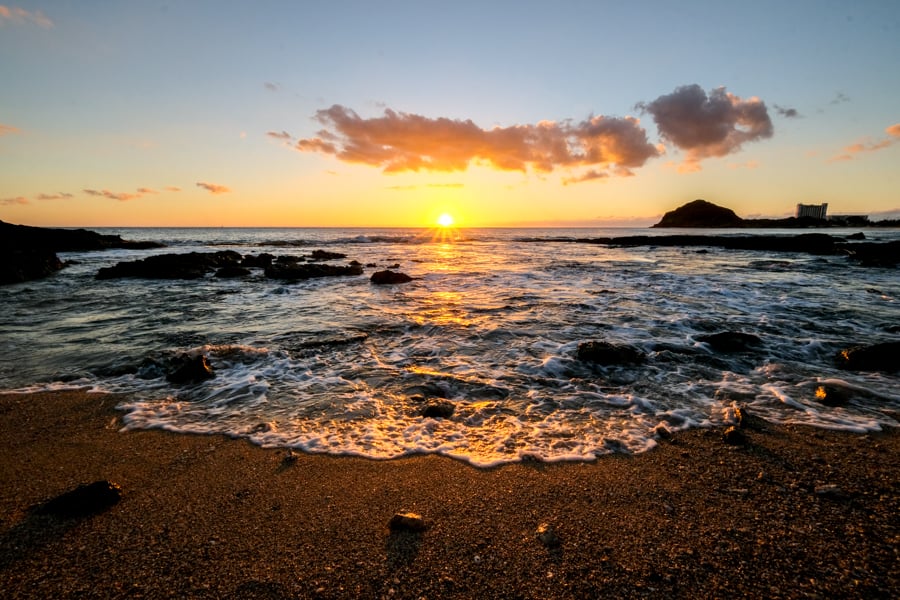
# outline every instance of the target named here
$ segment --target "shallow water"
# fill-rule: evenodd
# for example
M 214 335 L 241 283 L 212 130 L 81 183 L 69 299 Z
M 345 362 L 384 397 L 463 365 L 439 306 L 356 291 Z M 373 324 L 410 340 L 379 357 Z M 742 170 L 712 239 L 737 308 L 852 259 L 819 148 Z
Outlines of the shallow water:
M 0 288 L 0 389 L 75 388 L 127 392 L 133 399 L 124 405 L 126 427 L 231 434 L 265 445 L 382 458 L 427 452 L 448 455 L 482 466 L 522 460 L 587 460 L 614 451 L 638 452 L 653 447 L 662 426 L 670 431 L 728 422 L 736 402 L 768 420 L 856 431 L 873 430 L 894 421 L 887 413 L 900 409 L 898 376 L 836 370 L 833 355 L 847 345 L 895 340 L 899 313 L 900 283 L 896 269 L 865 269 L 850 265 L 843 257 L 687 248 L 614 248 L 566 242 L 571 238 L 671 233 L 661 230 L 457 230 L 445 240 L 427 230 L 255 229 L 133 229 L 101 231 L 169 243 L 167 249 L 61 254 L 77 263 L 49 279 Z M 384 268 L 394 264 L 417 280 L 398 286 L 373 286 L 366 275 L 288 283 L 264 279 L 260 270 L 245 280 L 160 281 L 127 279 L 94 280 L 98 268 L 156 253 L 232 249 L 239 252 L 305 255 L 317 248 L 346 253 L 347 259 Z M 632 345 L 646 352 L 649 359 L 641 366 L 604 368 L 575 360 L 577 344 L 590 339 Z M 169 384 L 157 366 L 161 360 L 182 352 L 207 354 L 217 377 L 188 387 Z M 764 345 L 754 352 L 731 355 L 716 354 L 696 336 L 726 330 L 743 331 L 761 336 Z M 827 407 L 816 401 L 815 388 L 824 384 L 845 389 L 852 399 L 845 407 Z M 423 406 L 438 399 L 450 401 L 455 409 L 449 418 L 422 417 Z M 898 230 L 875 230 L 868 238 L 900 239 Z

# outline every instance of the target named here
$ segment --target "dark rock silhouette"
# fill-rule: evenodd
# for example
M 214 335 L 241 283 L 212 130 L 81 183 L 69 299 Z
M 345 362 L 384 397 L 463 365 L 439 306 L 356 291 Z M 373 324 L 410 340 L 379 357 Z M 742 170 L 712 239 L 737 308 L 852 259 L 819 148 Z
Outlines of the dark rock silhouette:
M 669 212 L 665 213 L 661 220 L 654 227 L 666 228 L 670 227 L 683 228 L 719 228 L 740 227 L 744 221 L 730 209 L 718 206 L 705 200 L 697 199 Z
M 372 274 L 370 281 L 374 284 L 398 284 L 410 282 L 414 279 L 406 274 L 400 272 L 396 272 L 389 270 L 378 271 Z
M 56 252 L 69 251 L 100 250 L 115 248 L 139 249 L 163 247 L 155 242 L 136 242 L 125 240 L 116 235 L 103 235 L 83 229 L 67 229 L 45 228 L 11 224 L 0 221 L 0 284 L 16 283 L 48 276 L 63 268 L 65 264 L 57 257 Z

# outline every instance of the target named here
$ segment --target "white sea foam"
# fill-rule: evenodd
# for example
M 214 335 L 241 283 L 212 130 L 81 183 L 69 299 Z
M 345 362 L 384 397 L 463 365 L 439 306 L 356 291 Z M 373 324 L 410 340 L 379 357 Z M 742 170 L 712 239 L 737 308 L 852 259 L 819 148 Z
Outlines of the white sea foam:
M 800 256 L 720 251 L 702 255 L 676 248 L 608 248 L 584 244 L 516 242 L 517 238 L 584 237 L 586 232 L 466 232 L 461 243 L 435 243 L 432 231 L 234 230 L 203 233 L 159 230 L 182 251 L 204 251 L 226 243 L 242 252 L 258 253 L 266 243 L 274 254 L 297 254 L 319 245 L 380 269 L 394 264 L 419 279 L 402 286 L 372 286 L 366 277 L 331 278 L 288 284 L 267 280 L 259 273 L 244 281 L 189 281 L 93 280 L 97 267 L 166 250 L 74 254 L 80 263 L 50 279 L 0 289 L 0 385 L 24 392 L 65 389 L 126 392 L 130 400 L 121 406 L 125 427 L 241 436 L 261 445 L 384 459 L 433 452 L 484 466 L 524 460 L 588 460 L 613 452 L 639 452 L 652 448 L 661 432 L 734 423 L 736 406 L 770 421 L 867 432 L 892 423 L 900 402 L 897 374 L 840 372 L 832 359 L 841 346 L 894 339 L 884 325 L 895 322 L 900 286 L 895 270 L 862 269 Z M 599 366 L 576 360 L 578 344 L 591 339 L 626 344 L 646 353 L 643 365 Z M 167 361 L 182 353 L 207 356 L 217 376 L 194 384 L 174 385 L 165 379 Z M 756 334 L 762 347 L 745 353 L 723 354 L 698 341 L 699 335 L 730 330 Z M 821 385 L 842 392 L 847 400 L 841 407 L 824 406 L 815 395 Z M 426 411 L 438 403 L 452 407 L 452 414 Z

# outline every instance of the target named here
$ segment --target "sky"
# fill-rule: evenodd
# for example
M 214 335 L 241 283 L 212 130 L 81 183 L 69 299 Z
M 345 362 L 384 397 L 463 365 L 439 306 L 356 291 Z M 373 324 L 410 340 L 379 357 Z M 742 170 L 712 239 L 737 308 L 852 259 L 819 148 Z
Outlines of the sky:
M 699 197 L 729 208 L 744 218 L 791 216 L 797 203 L 829 203 L 829 214 L 867 214 L 874 219 L 900 217 L 900 1 L 876 0 L 549 2 L 427 2 L 262 1 L 252 2 L 46 1 L 0 4 L 0 221 L 44 226 L 203 226 L 344 227 L 431 226 L 446 212 L 461 226 L 644 226 L 657 222 L 663 213 Z

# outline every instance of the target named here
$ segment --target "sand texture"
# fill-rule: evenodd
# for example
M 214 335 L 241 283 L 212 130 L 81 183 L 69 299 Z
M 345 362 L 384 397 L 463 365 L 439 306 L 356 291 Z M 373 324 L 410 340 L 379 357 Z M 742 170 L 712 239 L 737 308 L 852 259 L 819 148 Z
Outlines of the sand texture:
M 549 598 L 900 597 L 900 436 L 897 429 L 867 436 L 750 422 L 743 445 L 723 444 L 721 431 L 699 430 L 682 433 L 639 456 L 614 455 L 589 463 L 547 464 L 525 463 L 485 471 L 436 455 L 389 461 L 307 455 L 260 448 L 224 437 L 179 435 L 161 431 L 121 432 L 116 396 L 69 392 L 0 395 L 0 589 L 4 598 Z M 122 487 L 122 500 L 101 513 L 73 518 L 42 513 L 41 507 L 58 495 L 95 480 L 110 480 Z M 407 511 L 423 516 L 425 531 L 390 530 L 392 516 Z

